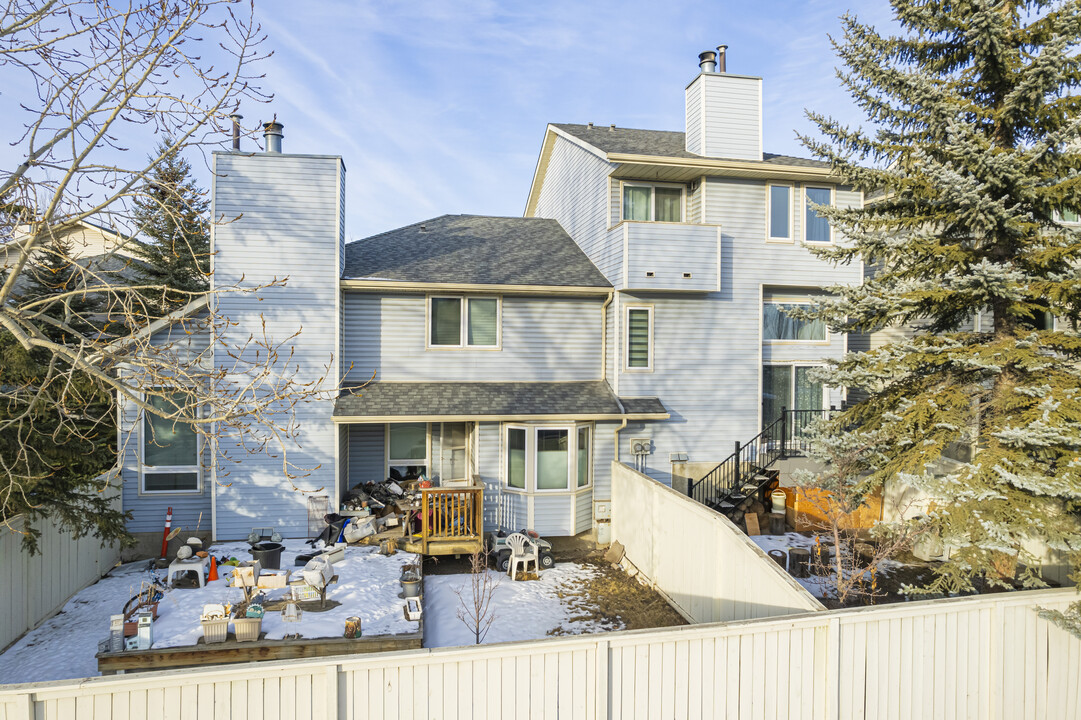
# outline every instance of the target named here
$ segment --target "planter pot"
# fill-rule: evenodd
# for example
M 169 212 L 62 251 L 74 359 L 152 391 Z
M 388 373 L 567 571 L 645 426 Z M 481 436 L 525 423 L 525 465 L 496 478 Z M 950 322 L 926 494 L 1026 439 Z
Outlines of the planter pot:
M 224 642 L 227 638 L 229 621 L 228 617 L 216 620 L 204 620 L 201 622 L 203 630 L 204 642 L 208 644 Z
M 400 581 L 403 589 L 403 598 L 419 597 L 420 593 L 421 580 L 419 578 L 415 580 L 404 580 Z
M 262 618 L 234 618 L 233 621 L 237 642 L 254 641 L 258 640 L 261 632 L 261 628 Z

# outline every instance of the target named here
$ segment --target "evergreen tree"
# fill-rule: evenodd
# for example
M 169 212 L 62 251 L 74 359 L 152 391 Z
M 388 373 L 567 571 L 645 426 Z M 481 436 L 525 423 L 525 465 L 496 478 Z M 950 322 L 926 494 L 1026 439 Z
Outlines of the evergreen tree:
M 6 488 L 0 500 L 0 516 L 4 521 L 22 515 L 25 546 L 35 550 L 38 534 L 29 520 L 42 517 L 80 536 L 87 534 L 124 543 L 130 538 L 125 526 L 126 515 L 111 506 L 111 493 L 103 492 L 106 483 L 96 479 L 116 464 L 116 424 L 110 392 L 99 383 L 41 349 L 25 350 L 8 331 L 0 331 L 0 420 L 6 429 L 0 435 L 0 455 L 8 472 L 21 478 L 21 482 Z M 91 294 L 69 294 L 77 285 L 71 241 L 58 236 L 35 255 L 25 275 L 27 281 L 17 301 L 39 312 L 36 328 L 53 342 L 72 343 L 93 331 L 88 319 L 99 303 Z
M 190 176 L 191 166 L 173 146 L 173 141 L 167 138 L 159 144 L 156 154 L 163 158 L 153 169 L 151 178 L 134 204 L 133 220 L 137 224 L 133 252 L 146 263 L 138 269 L 138 281 L 144 284 L 159 286 L 166 289 L 145 292 L 146 300 L 155 314 L 163 315 L 188 303 L 198 294 L 207 291 L 210 268 L 210 248 L 208 218 L 209 205 L 205 194 Z
M 1081 309 L 1081 232 L 1061 219 L 1081 207 L 1081 115 L 1079 111 L 1081 3 L 1076 0 L 890 0 L 902 33 L 889 37 L 849 16 L 843 17 L 844 41 L 833 43 L 845 67 L 838 74 L 874 129 L 849 127 L 827 116 L 809 113 L 825 139 L 801 139 L 846 182 L 867 193 L 862 209 L 820 208 L 849 242 L 814 252 L 837 263 L 863 262 L 876 273 L 860 287 L 833 288 L 834 297 L 805 314 L 823 319 L 836 331 L 867 333 L 892 325 L 921 326 L 914 338 L 895 341 L 878 350 L 848 355 L 822 373 L 829 384 L 866 390 L 867 398 L 831 420 L 822 446 L 863 446 L 860 477 L 866 491 L 894 478 L 915 485 L 934 500 L 922 524 L 955 550 L 928 590 L 954 592 L 1012 580 L 1012 563 L 1038 564 L 1028 550 L 1034 541 L 1068 553 L 1076 577 L 1081 557 L 1081 339 L 1076 329 Z M 954 442 L 975 444 L 975 455 L 936 477 L 930 470 Z M 1040 583 L 1031 571 L 1023 578 L 1028 586 Z

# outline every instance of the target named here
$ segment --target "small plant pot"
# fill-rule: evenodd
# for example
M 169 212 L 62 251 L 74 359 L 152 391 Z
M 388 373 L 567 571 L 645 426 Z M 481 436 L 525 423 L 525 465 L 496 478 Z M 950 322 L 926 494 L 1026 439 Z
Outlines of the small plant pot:
M 208 644 L 224 642 L 227 638 L 229 622 L 229 618 L 224 618 L 217 620 L 204 620 L 201 622 L 203 630 L 204 642 Z
M 403 589 L 402 598 L 411 598 L 420 596 L 421 579 L 417 579 L 413 580 L 400 580 Z
M 234 618 L 233 622 L 235 630 L 236 640 L 240 642 L 255 641 L 259 639 L 261 631 L 262 618 L 248 618 Z

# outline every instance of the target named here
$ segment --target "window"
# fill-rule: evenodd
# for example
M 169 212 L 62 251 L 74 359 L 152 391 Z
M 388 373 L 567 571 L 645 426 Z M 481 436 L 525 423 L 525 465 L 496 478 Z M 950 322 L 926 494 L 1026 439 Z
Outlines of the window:
M 441 484 L 467 481 L 469 476 L 468 463 L 468 438 L 471 430 L 466 422 L 441 423 L 439 429 L 439 460 L 438 469 L 439 473 L 437 477 Z M 433 438 L 436 429 L 433 424 Z
M 587 487 L 591 481 L 591 426 L 586 423 L 563 427 L 507 426 L 506 434 L 505 478 L 508 488 L 534 492 L 565 492 Z
M 820 320 L 802 320 L 788 315 L 785 311 L 808 305 L 808 302 L 783 302 L 772 300 L 766 300 L 763 304 L 763 341 L 780 341 L 821 342 L 827 341 L 826 325 Z
M 774 365 L 764 365 L 763 370 L 762 420 L 764 428 L 779 418 L 783 409 L 792 410 L 820 411 L 824 409 L 826 388 L 821 382 L 812 381 L 810 373 L 816 366 Z
M 623 184 L 623 220 L 637 221 L 682 222 L 683 198 L 683 186 L 675 186 L 640 184 Z
M 792 187 L 784 185 L 770 185 L 768 199 L 768 219 L 769 223 L 768 238 L 774 240 L 791 240 L 791 201 Z
M 1077 224 L 1081 220 L 1077 211 L 1068 209 L 1063 209 L 1060 214 L 1062 223 Z
M 628 306 L 626 313 L 626 369 L 632 371 L 636 370 L 647 371 L 652 369 L 652 307 L 642 307 Z
M 804 240 L 808 242 L 828 243 L 832 241 L 832 231 L 826 218 L 819 216 L 811 204 L 828 206 L 832 204 L 832 189 L 828 187 L 805 187 L 805 194 L 806 198 Z
M 429 477 L 427 423 L 397 423 L 387 425 L 387 454 L 388 476 L 397 479 L 415 479 L 422 476 Z
M 142 492 L 153 493 L 185 493 L 200 492 L 199 441 L 194 426 L 188 423 L 159 416 L 151 412 L 143 412 L 142 431 Z M 166 415 L 185 411 L 191 402 L 191 396 L 183 391 L 167 391 L 161 396 L 147 396 L 146 401 L 150 406 Z
M 483 347 L 490 348 L 499 346 L 499 327 L 500 305 L 499 298 L 489 297 L 431 297 L 430 301 L 429 320 L 429 347 L 453 348 L 468 347 Z

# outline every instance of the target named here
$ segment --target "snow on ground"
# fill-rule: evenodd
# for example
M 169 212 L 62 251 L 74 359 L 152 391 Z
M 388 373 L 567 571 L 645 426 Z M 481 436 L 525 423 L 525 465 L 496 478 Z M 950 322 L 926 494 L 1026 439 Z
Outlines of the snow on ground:
M 546 638 L 551 630 L 563 634 L 582 634 L 617 629 L 596 620 L 580 617 L 574 607 L 580 584 L 596 574 L 591 567 L 566 561 L 541 572 L 538 580 L 512 580 L 504 573 L 488 570 L 489 574 L 499 583 L 494 592 L 492 606 L 495 618 L 483 644 Z M 427 575 L 424 580 L 424 646 L 430 648 L 474 645 L 474 635 L 456 615 L 461 603 L 455 589 L 460 590 L 467 604 L 472 605 L 469 573 L 448 575 Z
M 813 552 L 814 542 L 814 536 L 796 532 L 789 532 L 783 535 L 758 535 L 750 537 L 763 551 L 780 550 L 786 553 L 791 549 L 803 548 Z M 814 596 L 821 599 L 835 595 L 836 573 L 825 576 L 818 576 L 812 575 L 807 578 L 793 578 Z M 879 572 L 887 574 L 903 564 L 892 560 L 883 560 L 878 563 Z
M 98 641 L 109 636 L 109 616 L 120 613 L 125 603 L 150 576 L 147 560 L 115 567 L 105 578 L 75 595 L 61 612 L 24 636 L 0 656 L 0 684 L 44 681 L 94 676 L 98 675 L 95 657 Z M 399 579 L 404 565 L 420 562 L 416 554 L 399 552 L 389 558 L 378 554 L 376 547 L 346 547 L 344 560 L 333 566 L 340 580 L 329 588 L 327 598 L 342 604 L 322 612 L 304 611 L 301 623 L 290 626 L 282 621 L 279 612 L 267 612 L 261 627 L 267 639 L 279 639 L 298 631 L 304 638 L 341 637 L 347 616 L 360 616 L 363 636 L 417 633 L 419 622 L 405 620 Z M 219 580 L 207 583 L 205 588 L 173 588 L 162 598 L 154 626 L 154 649 L 195 644 L 202 635 L 200 619 L 204 603 L 235 603 L 243 599 L 241 589 L 228 587 L 229 566 L 219 567 Z M 294 570 L 295 554 L 311 550 L 304 540 L 286 540 L 280 568 Z M 247 543 L 224 543 L 210 548 L 216 556 L 234 556 L 241 560 L 250 559 Z M 264 590 L 270 601 L 287 595 L 288 589 Z M 164 582 L 168 570 L 157 570 L 157 575 Z

